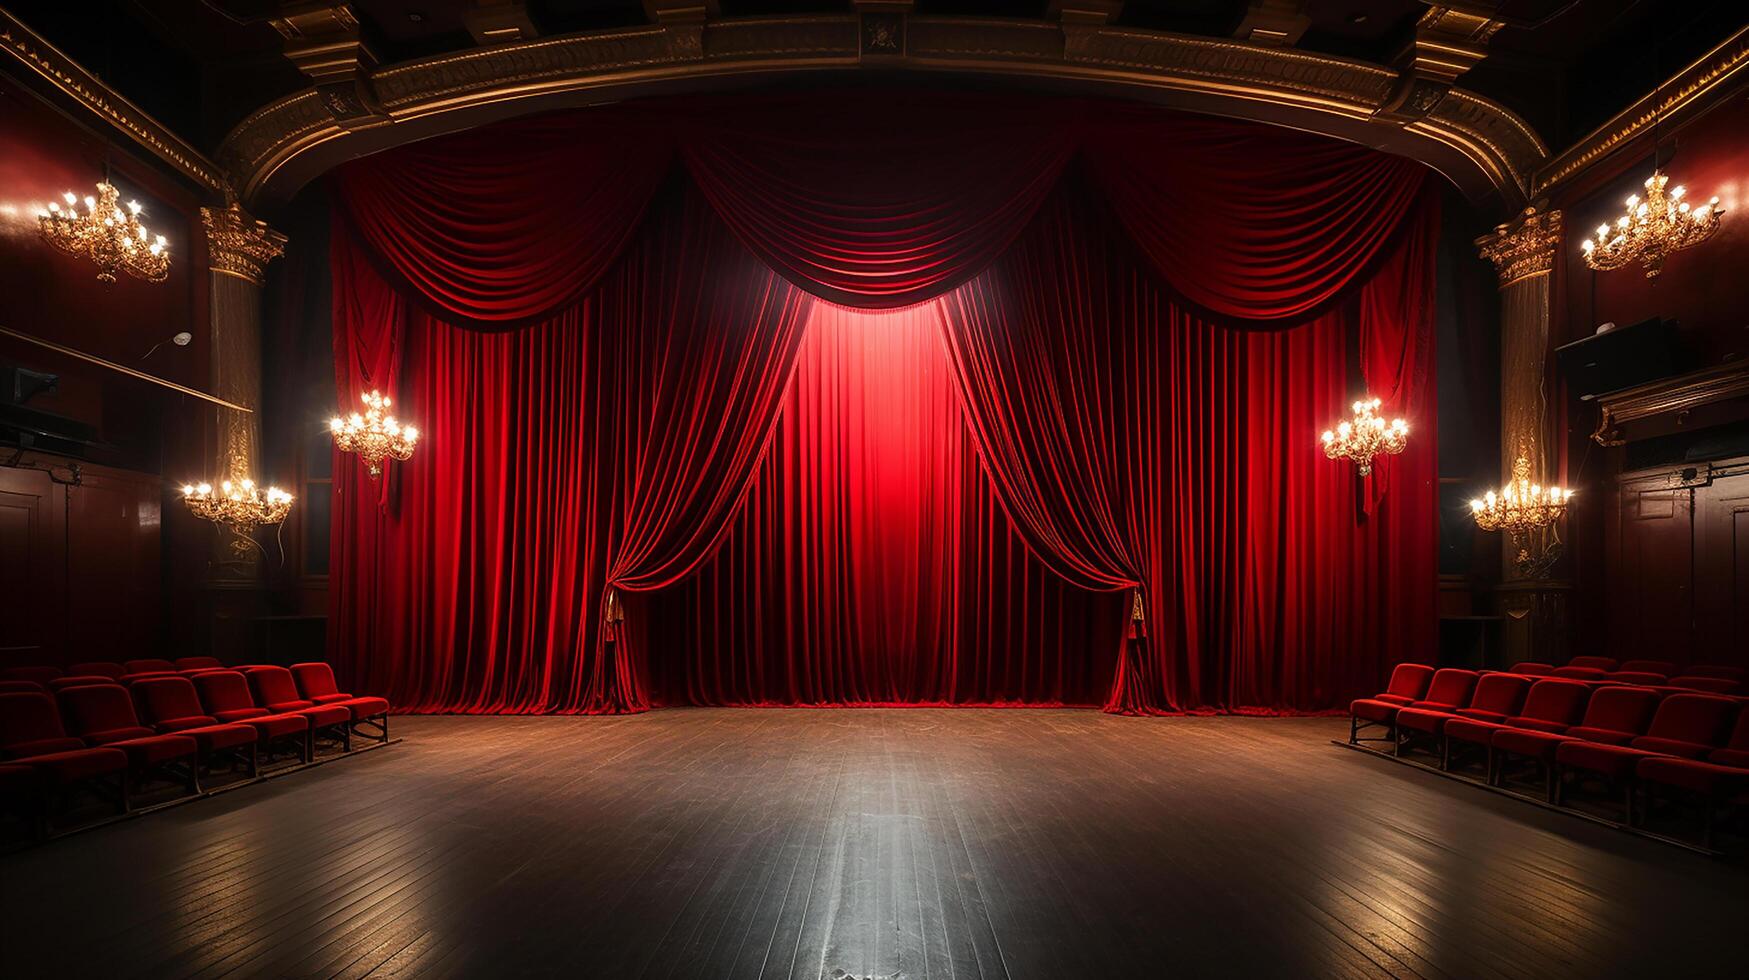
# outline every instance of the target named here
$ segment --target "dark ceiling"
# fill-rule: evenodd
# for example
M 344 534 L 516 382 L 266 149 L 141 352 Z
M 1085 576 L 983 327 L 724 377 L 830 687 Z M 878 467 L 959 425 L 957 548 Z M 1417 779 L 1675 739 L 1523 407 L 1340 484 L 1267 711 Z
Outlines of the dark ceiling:
M 6 8 L 194 144 L 211 151 L 239 119 L 264 103 L 307 86 L 307 80 L 281 54 L 281 37 L 264 19 L 279 9 L 313 5 L 275 0 L 0 0 Z M 1487 58 L 1458 82 L 1518 112 L 1557 151 L 1592 129 L 1746 23 L 1749 7 L 1743 0 L 1504 0 L 1497 8 L 1506 25 L 1492 40 Z M 1410 0 L 1303 0 L 1310 25 L 1298 48 L 1386 64 L 1410 37 L 1427 4 Z M 476 0 L 353 0 L 367 37 L 383 62 L 389 63 L 474 46 L 463 17 Z M 1126 0 L 1117 24 L 1214 37 L 1230 37 L 1245 15 L 1248 0 Z M 649 22 L 640 0 L 528 0 L 529 17 L 545 35 Z M 922 14 L 1022 17 L 1046 17 L 1048 0 L 916 0 Z M 851 0 L 718 0 L 723 17 L 849 10 Z

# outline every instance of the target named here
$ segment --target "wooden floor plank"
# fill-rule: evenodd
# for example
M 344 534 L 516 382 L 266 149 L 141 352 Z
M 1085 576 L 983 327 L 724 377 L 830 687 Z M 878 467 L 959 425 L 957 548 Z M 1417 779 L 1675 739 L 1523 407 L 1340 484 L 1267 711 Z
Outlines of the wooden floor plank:
M 1374 977 L 1733 975 L 1742 965 L 1738 931 L 1749 912 L 1749 872 L 1327 744 L 1345 725 L 1337 719 L 1119 718 L 1088 711 L 681 709 L 622 718 L 397 718 L 402 744 L 0 858 L 0 977 L 442 977 L 565 976 L 953 980 L 1142 976 L 1304 975 Z

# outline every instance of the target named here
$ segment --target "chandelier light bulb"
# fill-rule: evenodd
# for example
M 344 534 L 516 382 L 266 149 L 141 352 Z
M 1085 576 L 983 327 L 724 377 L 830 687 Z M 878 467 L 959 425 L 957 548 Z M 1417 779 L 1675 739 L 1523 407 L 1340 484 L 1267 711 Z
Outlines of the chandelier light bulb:
M 1584 260 L 1590 268 L 1601 271 L 1613 270 L 1637 262 L 1644 266 L 1648 280 L 1658 276 L 1668 255 L 1703 242 L 1715 232 L 1723 212 L 1716 195 L 1703 206 L 1690 206 L 1685 200 L 1686 187 L 1679 185 L 1665 193 L 1668 177 L 1659 170 L 1645 181 L 1646 196 L 1631 195 L 1625 199 L 1626 213 L 1617 218 L 1613 226 L 1605 224 L 1598 227 L 1595 239 L 1587 238 L 1580 245 Z
M 1478 527 L 1485 531 L 1506 531 L 1520 548 L 1516 561 L 1523 566 L 1532 561 L 1523 538 L 1529 532 L 1553 525 L 1564 516 L 1575 491 L 1557 486 L 1543 487 L 1531 480 L 1529 454 L 1521 452 L 1515 460 L 1512 480 L 1502 487 L 1498 495 L 1491 489 L 1481 498 L 1470 502 L 1473 517 Z
M 247 536 L 258 526 L 281 524 L 288 516 L 293 500 L 293 496 L 273 485 L 262 492 L 249 477 L 239 476 L 235 483 L 229 478 L 221 480 L 216 495 L 211 483 L 184 484 L 181 489 L 185 504 L 194 516 L 229 527 L 241 536 Z
M 120 204 L 117 190 L 107 182 L 97 184 L 98 197 L 87 196 L 82 199 L 87 211 L 82 215 L 77 208 L 78 198 L 70 190 L 62 195 L 68 206 L 65 210 L 53 202 L 37 214 L 40 235 L 47 242 L 65 253 L 85 257 L 98 266 L 100 282 L 116 282 L 118 271 L 149 282 L 161 282 L 168 276 L 169 258 L 165 237 L 158 236 L 154 245 L 144 250 L 135 247 L 135 242 L 147 242 L 150 233 L 139 222 L 143 209 L 136 200 L 128 202 L 125 214 Z
M 366 463 L 369 476 L 374 479 L 381 476 L 384 459 L 407 460 L 415 450 L 419 434 L 417 427 L 403 425 L 386 411 L 392 404 L 391 399 L 373 390 L 361 396 L 366 410 L 362 414 L 355 412 L 345 418 L 337 416 L 330 419 L 329 429 L 337 447 L 342 451 L 357 453 Z
M 1380 455 L 1401 453 L 1406 446 L 1408 427 L 1405 420 L 1399 418 L 1388 421 L 1375 414 L 1383 404 L 1379 398 L 1363 398 L 1352 403 L 1354 419 L 1341 421 L 1331 430 L 1324 431 L 1320 438 L 1325 455 L 1331 459 L 1349 459 L 1356 463 L 1360 476 L 1370 475 L 1373 458 Z

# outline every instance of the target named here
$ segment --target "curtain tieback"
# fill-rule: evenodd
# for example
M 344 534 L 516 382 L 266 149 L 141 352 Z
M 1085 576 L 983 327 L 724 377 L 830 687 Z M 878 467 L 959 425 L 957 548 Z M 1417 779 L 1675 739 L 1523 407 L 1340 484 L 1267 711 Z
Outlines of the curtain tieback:
M 1146 637 L 1143 594 L 1139 586 L 1132 590 L 1132 598 L 1129 627 L 1129 639 L 1141 639 Z
M 604 598 L 603 624 L 602 631 L 604 641 L 610 643 L 616 642 L 619 637 L 620 628 L 625 619 L 624 612 L 617 590 L 610 586 L 606 591 Z

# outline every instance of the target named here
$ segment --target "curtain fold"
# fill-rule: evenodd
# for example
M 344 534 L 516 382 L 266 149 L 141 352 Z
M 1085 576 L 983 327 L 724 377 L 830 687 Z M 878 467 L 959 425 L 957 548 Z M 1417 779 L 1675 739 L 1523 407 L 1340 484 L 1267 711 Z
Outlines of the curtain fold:
M 670 171 L 674 147 L 665 125 L 615 105 L 577 114 L 547 115 L 401 146 L 336 170 L 337 212 L 385 276 L 441 318 L 485 329 L 506 329 L 546 320 L 579 301 L 613 264 L 636 233 L 647 206 Z
M 998 504 L 968 437 L 933 304 L 887 314 L 861 313 L 816 303 L 772 441 L 722 548 L 694 575 L 642 600 L 648 623 L 652 701 L 657 704 L 812 705 L 1026 704 L 1095 706 L 1102 703 L 1114 663 L 1123 596 L 1085 592 L 1064 582 L 1029 553 Z
M 1085 665 L 1101 666 L 1108 711 L 1317 710 L 1375 688 L 1384 660 L 1426 651 L 1433 626 L 1432 230 L 1436 227 L 1421 168 L 1354 146 L 1255 125 L 1096 102 L 912 92 L 832 92 L 641 103 L 511 122 L 354 161 L 339 174 L 333 254 L 336 369 L 343 402 L 379 387 L 426 430 L 418 455 L 373 485 L 352 466 L 337 474 L 330 632 L 340 662 L 411 710 L 627 711 L 659 702 L 809 703 L 893 701 L 1086 703 Z M 778 423 L 804 336 L 810 294 L 865 311 L 890 311 L 936 300 L 956 412 L 919 378 L 891 377 L 831 450 L 803 441 L 807 414 Z M 1386 460 L 1366 484 L 1316 452 L 1315 437 L 1368 383 L 1416 426 L 1408 454 Z M 917 405 L 936 405 L 927 436 L 944 455 L 903 465 L 880 429 L 924 425 Z M 668 599 L 632 594 L 679 588 L 686 614 L 729 625 L 705 641 L 659 610 Z M 787 609 L 782 626 L 724 619 L 736 596 L 758 610 Z M 1124 630 L 1133 594 L 1143 616 Z
M 1140 588 L 1145 629 L 1126 642 L 1106 705 L 1108 711 L 1138 714 L 1194 710 L 1275 711 L 1331 708 L 1375 680 L 1384 661 L 1432 642 L 1434 579 L 1432 441 L 1412 440 L 1410 454 L 1380 463 L 1380 472 L 1398 479 L 1388 521 L 1364 512 L 1362 486 L 1349 466 L 1332 464 L 1313 450 L 1312 436 L 1366 384 L 1348 371 L 1350 349 L 1366 327 L 1379 372 L 1414 359 L 1424 369 L 1385 382 L 1426 385 L 1425 358 L 1431 357 L 1430 294 L 1411 272 L 1426 267 L 1434 223 L 1418 201 L 1413 233 L 1402 236 L 1380 275 L 1391 283 L 1292 329 L 1245 331 L 1211 323 L 1176 303 L 1124 241 L 1102 230 L 1113 219 L 1085 195 L 1064 192 L 1046 204 L 1032 228 L 985 275 L 942 299 L 946 337 L 974 438 L 1010 515 L 1042 560 L 1065 578 L 1089 588 Z
M 1206 117 L 1178 116 L 1163 127 L 1157 111 L 1117 106 L 1105 108 L 1099 125 L 1088 126 L 1083 153 L 1090 174 L 1139 251 L 1178 295 L 1207 316 L 1288 326 L 1311 319 L 1351 290 L 1395 243 L 1424 186 L 1427 170 L 1416 162 L 1315 135 Z
M 335 337 L 339 390 L 352 396 L 378 380 L 357 367 L 386 358 L 398 363 L 402 415 L 423 423 L 424 436 L 413 460 L 388 468 L 399 484 L 377 505 L 377 487 L 355 466 L 336 471 L 343 518 L 334 523 L 331 630 L 335 645 L 364 687 L 384 692 L 410 711 L 617 712 L 649 707 L 634 631 L 604 630 L 608 588 L 649 588 L 680 575 L 705 556 L 736 507 L 773 419 L 800 341 L 805 297 L 743 250 L 695 195 L 677 187 L 594 291 L 557 315 L 529 329 L 491 333 L 456 327 L 420 308 L 388 301 L 394 289 L 342 238 L 333 247 L 336 302 Z M 388 346 L 394 353 L 355 357 L 367 340 Z M 385 323 L 357 319 L 362 315 L 395 316 Z

